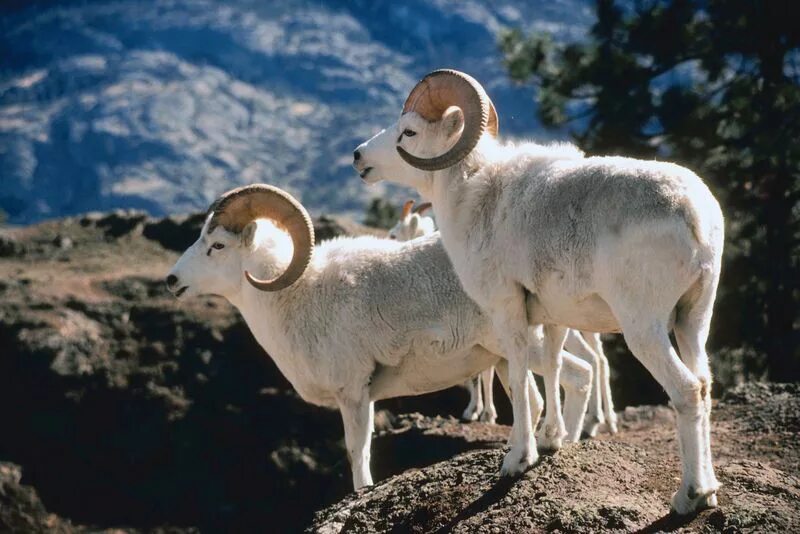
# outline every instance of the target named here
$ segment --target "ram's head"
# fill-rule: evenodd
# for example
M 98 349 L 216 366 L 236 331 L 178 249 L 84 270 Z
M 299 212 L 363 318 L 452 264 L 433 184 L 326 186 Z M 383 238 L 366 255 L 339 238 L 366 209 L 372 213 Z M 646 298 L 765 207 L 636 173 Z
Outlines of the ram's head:
M 448 168 L 463 160 L 475 147 L 483 134 L 497 136 L 499 124 L 495 108 L 482 86 L 473 78 L 459 71 L 444 69 L 431 72 L 417 84 L 408 97 L 398 121 L 358 147 L 354 152 L 354 167 L 365 182 L 374 183 L 385 179 L 420 189 L 427 172 Z
M 290 286 L 300 278 L 309 264 L 313 252 L 314 236 L 311 219 L 301 204 L 285 191 L 270 185 L 256 184 L 234 189 L 224 194 L 210 206 L 199 239 L 184 252 L 166 278 L 167 287 L 177 297 L 199 294 L 215 294 L 230 297 L 240 291 L 244 280 L 257 289 L 264 291 L 277 291 Z M 265 280 L 254 276 L 248 269 L 273 278 Z

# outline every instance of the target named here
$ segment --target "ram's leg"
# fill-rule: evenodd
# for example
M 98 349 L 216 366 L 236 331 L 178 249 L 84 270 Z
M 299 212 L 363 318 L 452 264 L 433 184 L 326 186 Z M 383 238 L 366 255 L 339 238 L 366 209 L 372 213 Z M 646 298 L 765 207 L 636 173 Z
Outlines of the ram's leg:
M 600 385 L 600 394 L 602 401 L 602 408 L 605 421 L 611 434 L 616 434 L 618 430 L 617 423 L 617 418 L 612 397 L 610 382 L 610 371 L 608 359 L 605 355 L 600 334 L 591 332 L 582 332 L 582 335 L 588 344 L 599 358 L 599 374 L 598 381 Z
M 548 450 L 557 450 L 561 448 L 563 438 L 567 435 L 561 407 L 560 376 L 562 364 L 562 350 L 567 328 L 547 324 L 544 328 L 544 336 L 542 345 L 543 355 L 543 379 L 545 387 L 545 416 L 544 421 L 537 436 L 537 441 L 542 448 Z
M 565 390 L 564 412 L 563 416 L 567 433 L 566 440 L 572 442 L 579 441 L 584 424 L 584 416 L 592 392 L 593 376 L 592 366 L 568 352 L 562 351 L 563 364 L 561 375 L 561 385 Z
M 374 424 L 374 403 L 369 400 L 366 390 L 360 399 L 337 398 L 344 425 L 345 440 L 348 456 L 351 466 L 354 489 L 358 489 L 373 484 L 369 463 L 370 455 L 371 440 Z
M 710 442 L 710 423 L 712 378 L 705 346 L 708 337 L 717 282 L 715 279 L 704 287 L 702 277 L 697 286 L 702 288 L 694 301 L 686 303 L 676 318 L 674 332 L 682 360 L 693 374 L 697 377 L 701 384 L 700 396 L 703 410 L 701 425 L 702 452 L 701 465 L 701 488 L 714 491 L 698 504 L 702 507 L 715 507 L 717 503 L 716 492 L 720 485 L 714 473 Z
M 481 373 L 480 380 L 483 390 L 483 408 L 478 419 L 483 422 L 487 422 L 493 424 L 496 422 L 497 414 L 493 399 L 494 367 L 490 367 Z
M 529 381 L 531 385 L 529 388 L 529 393 L 531 408 L 532 425 L 535 430 L 539 420 L 544 405 L 544 401 L 537 387 L 535 387 L 535 379 L 529 371 Z M 496 373 L 505 392 L 509 399 L 512 399 L 509 383 L 508 368 L 508 362 L 505 360 L 500 360 L 495 367 Z M 511 435 L 506 445 L 511 447 Z M 531 369 L 534 368 L 532 363 Z
M 706 479 L 704 471 L 708 456 L 706 452 L 706 441 L 703 434 L 706 411 L 704 400 L 704 385 L 680 359 L 671 344 L 666 323 L 660 320 L 648 322 L 641 317 L 629 318 L 619 318 L 628 347 L 666 391 L 677 413 L 678 441 L 682 464 L 682 481 L 679 489 L 672 497 L 672 508 L 681 515 L 708 505 L 717 488 Z
M 469 404 L 462 413 L 462 420 L 467 421 L 476 421 L 484 409 L 484 405 L 481 388 L 481 375 L 477 375 L 471 379 L 465 384 L 470 394 Z
M 501 476 L 511 476 L 521 474 L 538 459 L 531 414 L 531 401 L 530 388 L 537 389 L 529 374 L 529 337 L 524 293 L 521 289 L 505 294 L 502 299 L 497 293 L 489 308 L 496 337 L 500 341 L 503 354 L 509 364 L 509 386 L 511 394 L 513 421 L 511 440 L 511 449 L 505 456 L 501 470 Z
M 511 399 L 510 385 L 509 383 L 508 368 L 508 364 L 507 360 L 502 359 L 496 364 L 495 368 L 497 376 L 508 398 Z
M 593 374 L 593 383 L 588 404 L 583 430 L 588 436 L 593 437 L 597 434 L 598 427 L 606 421 L 602 410 L 602 401 L 601 392 L 602 388 L 601 377 L 601 365 L 599 357 L 592 349 L 586 341 L 576 330 L 570 329 L 567 335 L 564 346 L 567 351 L 583 360 L 591 366 Z

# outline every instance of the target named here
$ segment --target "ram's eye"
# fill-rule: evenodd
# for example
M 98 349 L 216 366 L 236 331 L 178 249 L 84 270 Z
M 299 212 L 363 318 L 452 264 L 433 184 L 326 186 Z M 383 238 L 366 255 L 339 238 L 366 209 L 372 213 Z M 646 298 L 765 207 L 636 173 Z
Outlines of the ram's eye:
M 210 256 L 213 248 L 214 249 L 219 250 L 224 248 L 225 246 L 224 244 L 217 242 L 216 242 L 212 244 L 212 245 L 207 251 L 207 256 Z
M 412 137 L 416 135 L 415 131 L 409 129 L 405 129 L 399 136 L 396 143 L 400 143 L 404 135 L 408 137 Z

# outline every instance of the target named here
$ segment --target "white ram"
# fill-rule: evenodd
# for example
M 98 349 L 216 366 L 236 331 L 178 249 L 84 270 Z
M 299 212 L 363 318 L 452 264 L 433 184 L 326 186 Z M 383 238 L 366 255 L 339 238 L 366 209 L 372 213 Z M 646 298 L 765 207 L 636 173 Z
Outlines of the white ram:
M 305 209 L 286 192 L 268 185 L 252 185 L 227 192 L 211 206 L 198 240 L 186 250 L 167 276 L 167 286 L 178 299 L 200 294 L 218 294 L 228 299 L 241 313 L 255 337 L 304 400 L 317 405 L 339 407 L 343 418 L 346 443 L 356 489 L 372 483 L 369 462 L 374 400 L 421 394 L 458 385 L 494 364 L 502 381 L 506 384 L 508 367 L 500 355 L 489 322 L 461 288 L 438 234 L 403 243 L 374 237 L 340 238 L 324 242 L 315 248 L 311 221 Z M 591 367 L 574 356 L 564 355 L 563 385 L 566 391 L 564 416 L 572 439 L 578 439 L 591 385 Z M 532 358 L 532 369 L 541 371 L 538 359 Z M 540 406 L 541 400 L 532 389 L 533 402 Z M 275 277 L 266 282 L 259 277 Z
M 408 96 L 400 120 L 357 149 L 355 165 L 363 180 L 373 183 L 385 178 L 415 188 L 423 198 L 433 202 L 444 246 L 465 290 L 489 317 L 508 361 L 514 420 L 511 451 L 506 455 L 501 473 L 519 474 L 537 459 L 528 394 L 526 364 L 529 347 L 535 347 L 529 328 L 542 326 L 547 408 L 544 424 L 544 446 L 558 448 L 563 431 L 557 385 L 562 344 L 568 327 L 597 332 L 622 332 L 631 351 L 664 387 L 677 412 L 678 440 L 683 469 L 681 483 L 671 502 L 678 514 L 716 505 L 717 480 L 713 469 L 710 446 L 711 375 L 705 348 L 721 266 L 724 220 L 718 203 L 702 180 L 689 170 L 670 163 L 615 157 L 586 157 L 572 146 L 500 143 L 496 139 L 498 120 L 494 106 L 479 83 L 464 73 L 444 69 L 427 75 Z M 670 343 L 669 332 L 674 329 L 680 357 Z

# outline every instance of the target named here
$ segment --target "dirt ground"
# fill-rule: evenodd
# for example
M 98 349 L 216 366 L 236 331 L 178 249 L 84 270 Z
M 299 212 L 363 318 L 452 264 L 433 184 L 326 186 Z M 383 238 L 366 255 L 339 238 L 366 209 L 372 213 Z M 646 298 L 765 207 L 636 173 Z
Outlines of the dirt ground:
M 673 413 L 665 406 L 629 408 L 621 412 L 620 431 L 616 436 L 602 435 L 599 439 L 583 441 L 544 457 L 519 480 L 500 479 L 497 474 L 504 450 L 494 448 L 467 452 L 428 467 L 410 470 L 353 495 L 318 514 L 309 532 L 569 532 L 670 531 L 693 532 L 796 532 L 800 526 L 800 433 L 800 386 L 793 384 L 748 384 L 729 393 L 724 400 L 716 404 L 713 414 L 713 451 L 718 478 L 722 482 L 718 507 L 687 518 L 669 514 L 668 499 L 678 484 L 679 471 Z M 437 424 L 427 434 L 445 433 Z

